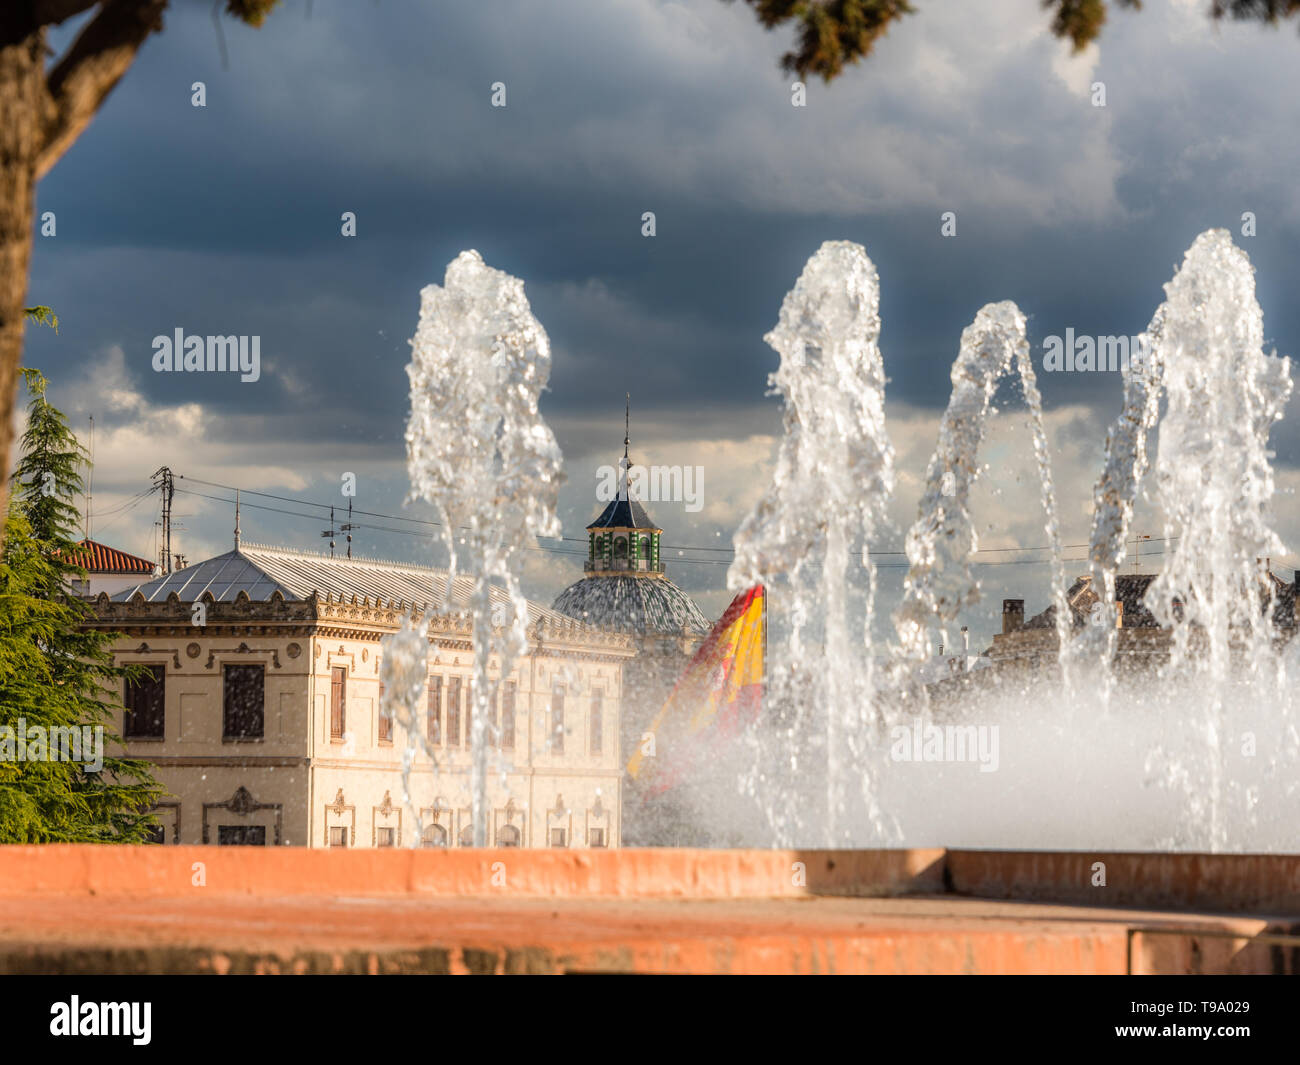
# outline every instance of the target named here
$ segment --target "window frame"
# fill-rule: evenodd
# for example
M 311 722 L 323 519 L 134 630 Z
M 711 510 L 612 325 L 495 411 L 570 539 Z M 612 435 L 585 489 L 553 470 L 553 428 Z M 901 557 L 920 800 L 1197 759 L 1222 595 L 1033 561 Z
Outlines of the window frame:
M 166 663 L 130 663 L 142 666 L 149 670 L 151 680 L 162 688 L 159 697 L 161 704 L 158 708 L 159 726 L 159 734 L 153 734 L 133 732 L 131 726 L 134 722 L 138 711 L 131 704 L 136 700 L 131 696 L 132 691 L 141 692 L 147 687 L 142 684 L 133 684 L 128 677 L 123 680 L 123 730 L 122 737 L 124 741 L 164 742 L 166 738 Z
M 263 742 L 266 734 L 266 668 L 264 663 L 227 663 L 222 663 L 222 743 Z M 260 678 L 261 689 L 260 705 L 258 709 L 259 728 L 256 735 L 246 732 L 232 732 L 230 727 L 236 715 L 231 708 L 231 671 L 250 671 L 247 675 L 253 675 L 253 670 Z
M 552 688 L 550 714 L 550 750 L 552 754 L 563 755 L 565 751 L 564 733 L 565 719 L 565 702 L 566 692 L 563 684 L 557 684 Z
M 387 746 L 393 745 L 394 739 L 394 722 L 392 716 L 384 714 L 383 709 L 384 696 L 387 688 L 384 683 L 380 682 L 378 688 L 378 696 L 376 705 L 377 723 L 376 736 L 378 745 Z
M 446 746 L 450 748 L 459 747 L 461 743 L 461 705 L 462 679 L 459 675 L 448 676 L 446 707 L 446 728 L 444 737 Z
M 593 692 L 591 699 L 589 730 L 589 754 L 595 756 L 603 756 L 604 752 L 603 746 L 604 730 L 603 710 L 604 694 L 603 689 L 598 689 Z
M 443 705 L 443 677 L 439 674 L 428 677 L 426 704 L 426 738 L 431 747 L 442 747 L 443 739 L 442 709 Z
M 329 720 L 329 735 L 331 743 L 344 743 L 347 732 L 346 719 L 346 695 L 348 672 L 347 666 L 331 666 L 330 683 Z
M 505 689 L 502 694 L 501 723 L 499 734 L 500 747 L 504 750 L 514 750 L 516 742 L 517 710 L 516 706 L 517 694 L 515 680 L 508 680 L 505 684 Z
M 266 826 L 250 824 L 237 824 L 235 825 L 217 825 L 218 835 L 217 842 L 219 846 L 267 846 L 266 839 Z M 222 834 L 228 832 L 232 833 L 239 833 L 242 838 L 237 842 L 232 841 L 222 842 Z M 261 836 L 260 842 L 251 841 L 246 837 L 257 834 Z

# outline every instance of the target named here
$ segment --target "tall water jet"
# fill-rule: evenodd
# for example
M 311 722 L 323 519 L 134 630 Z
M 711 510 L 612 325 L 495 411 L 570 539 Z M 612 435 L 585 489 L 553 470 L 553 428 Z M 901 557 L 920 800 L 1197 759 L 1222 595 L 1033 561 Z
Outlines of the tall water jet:
M 931 626 L 939 626 L 944 644 L 951 644 L 945 627 L 979 599 L 979 585 L 970 568 L 978 545 L 970 510 L 970 493 L 979 473 L 978 455 L 986 431 L 992 398 L 1001 378 L 1016 370 L 1029 411 L 1047 535 L 1052 555 L 1052 581 L 1058 637 L 1063 639 L 1068 627 L 1063 589 L 1064 581 L 1055 498 L 1040 396 L 1027 342 L 1025 316 L 1013 302 L 1005 301 L 984 306 L 963 332 L 958 356 L 951 370 L 952 392 L 939 427 L 937 445 L 928 465 L 918 518 L 906 535 L 905 548 L 909 564 L 902 603 L 893 616 L 899 640 L 894 655 L 896 696 L 902 705 L 915 700 L 917 710 L 925 709 L 925 690 L 916 679 L 916 666 L 931 658 Z
M 871 790 L 864 764 L 868 745 L 865 728 L 873 697 L 870 647 L 871 603 L 868 595 L 861 647 L 851 647 L 847 585 L 850 553 L 858 540 L 869 540 L 884 519 L 884 507 L 894 485 L 893 452 L 884 424 L 884 370 L 878 342 L 880 328 L 878 276 L 863 247 L 850 241 L 831 241 L 819 247 L 782 303 L 778 325 L 764 338 L 781 356 L 779 367 L 768 379 L 773 393 L 784 397 L 783 434 L 772 482 L 738 530 L 728 584 L 734 591 L 760 583 L 768 586 L 770 636 L 764 738 L 780 747 L 780 761 L 760 768 L 752 784 L 780 843 L 795 844 L 809 819 L 790 797 L 807 795 L 812 750 L 824 743 L 824 839 L 834 846 L 846 837 L 840 821 L 845 805 L 845 781 L 850 768 L 863 776 L 864 796 L 870 801 Z M 819 643 L 808 642 L 810 617 L 824 621 Z
M 1089 571 L 1093 590 L 1098 596 L 1083 630 L 1060 644 L 1059 657 L 1068 692 L 1078 692 L 1086 676 L 1102 716 L 1107 712 L 1114 687 L 1114 661 L 1118 638 L 1115 576 L 1125 557 L 1127 539 L 1140 484 L 1149 464 L 1147 439 L 1157 420 L 1164 373 L 1163 326 L 1167 304 L 1162 304 L 1139 340 L 1139 349 L 1121 369 L 1123 380 L 1123 402 L 1120 416 L 1106 434 L 1104 467 L 1093 490 L 1093 521 L 1088 550 Z
M 1197 238 L 1168 286 L 1163 326 L 1165 415 L 1160 422 L 1156 467 L 1157 499 L 1165 515 L 1167 562 L 1145 597 L 1148 610 L 1173 633 L 1167 673 L 1193 678 L 1209 696 L 1205 733 L 1211 756 L 1210 840 L 1213 847 L 1222 847 L 1223 711 L 1235 658 L 1258 692 L 1277 694 L 1278 667 L 1273 651 L 1273 589 L 1267 585 L 1264 559 L 1283 554 L 1283 546 L 1271 524 L 1270 506 L 1275 484 L 1267 441 L 1273 424 L 1280 419 L 1292 388 L 1289 359 L 1264 354 L 1262 312 L 1255 296 L 1253 267 L 1225 230 L 1210 230 Z
M 527 646 L 527 610 L 518 582 L 524 550 L 539 536 L 559 536 L 556 498 L 562 478 L 560 449 L 537 407 L 551 370 L 547 333 L 531 312 L 521 280 L 485 265 L 479 253 L 464 250 L 447 268 L 444 286 L 429 285 L 421 292 L 421 310 L 410 363 L 411 411 L 406 433 L 411 499 L 425 499 L 434 506 L 450 561 L 442 609 L 451 610 L 456 577 L 463 561 L 468 582 L 474 654 L 471 783 L 474 846 L 487 845 L 487 788 L 489 741 L 497 727 L 490 710 L 497 705 L 500 687 Z M 422 631 L 405 629 L 391 641 L 383 664 L 400 683 L 394 698 L 409 698 L 415 672 L 424 670 L 427 647 Z M 420 732 L 412 706 L 405 708 L 408 735 Z M 505 593 L 495 619 L 492 589 L 495 581 Z

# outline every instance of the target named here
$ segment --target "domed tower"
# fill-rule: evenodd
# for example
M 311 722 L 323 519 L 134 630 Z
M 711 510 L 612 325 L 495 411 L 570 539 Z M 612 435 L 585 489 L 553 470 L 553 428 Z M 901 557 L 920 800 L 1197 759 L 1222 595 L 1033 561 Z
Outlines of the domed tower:
M 558 594 L 552 609 L 586 623 L 630 634 L 638 650 L 637 658 L 625 665 L 621 741 L 623 760 L 628 758 L 712 625 L 694 601 L 669 578 L 659 550 L 662 533 L 631 489 L 630 436 L 625 432 L 625 452 L 620 462 L 617 494 L 588 526 L 589 550 L 583 577 Z M 624 843 L 650 842 L 636 837 L 635 799 L 624 812 Z M 628 781 L 630 799 L 635 791 L 632 781 Z

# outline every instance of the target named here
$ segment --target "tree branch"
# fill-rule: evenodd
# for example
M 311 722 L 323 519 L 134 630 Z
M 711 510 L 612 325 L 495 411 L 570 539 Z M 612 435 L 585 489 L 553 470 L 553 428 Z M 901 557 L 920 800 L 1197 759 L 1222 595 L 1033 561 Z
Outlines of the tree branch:
M 169 0 L 104 0 L 100 10 L 49 74 L 47 109 L 42 121 L 41 146 L 37 162 L 37 178 L 43 177 L 91 122 L 104 100 L 129 68 L 144 40 L 162 28 L 162 13 Z
M 56 25 L 99 4 L 101 0 L 38 0 L 34 8 L 33 21 L 36 26 Z

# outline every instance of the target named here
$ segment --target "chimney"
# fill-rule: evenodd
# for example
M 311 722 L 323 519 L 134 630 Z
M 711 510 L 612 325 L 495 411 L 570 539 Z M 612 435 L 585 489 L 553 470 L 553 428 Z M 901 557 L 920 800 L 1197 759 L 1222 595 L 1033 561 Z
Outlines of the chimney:
M 1003 599 L 1002 630 L 1003 635 L 1014 632 L 1022 628 L 1024 624 L 1024 599 Z

